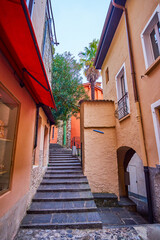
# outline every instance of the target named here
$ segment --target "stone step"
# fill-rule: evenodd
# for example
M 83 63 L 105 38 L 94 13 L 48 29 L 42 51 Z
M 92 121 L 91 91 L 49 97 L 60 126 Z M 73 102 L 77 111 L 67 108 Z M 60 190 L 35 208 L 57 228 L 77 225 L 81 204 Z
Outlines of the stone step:
M 102 223 L 99 214 L 95 211 L 96 212 L 92 212 L 80 213 L 62 213 L 42 214 L 27 214 L 25 218 L 23 220 L 21 226 L 21 228 L 35 228 L 50 229 L 54 229 L 75 228 L 79 229 L 88 228 L 102 228 Z
M 51 167 L 53 166 L 48 166 L 47 170 L 76 170 L 74 169 L 79 170 L 83 171 L 81 169 L 81 166 L 55 166 Z
M 59 160 L 59 159 L 56 160 L 52 159 L 54 160 L 49 160 L 49 162 L 53 163 L 51 162 L 56 163 L 66 163 L 64 162 L 69 163 L 80 163 L 80 160 L 78 159 L 68 159 L 64 160 L 66 159 Z
M 49 170 L 51 171 L 47 170 L 46 173 L 49 174 L 70 174 L 75 173 L 73 174 L 80 173 L 82 174 L 82 170 L 79 170 L 73 169 L 71 170 Z
M 26 212 L 29 213 L 46 213 L 63 212 L 85 212 L 94 211 L 96 210 L 96 206 L 93 200 L 88 200 L 90 201 L 68 201 L 50 202 L 51 201 L 46 202 L 42 202 L 36 201 L 31 204 L 30 209 Z
M 88 184 L 88 183 L 87 179 L 78 179 L 74 178 L 76 179 L 70 178 L 72 179 L 53 179 L 55 180 L 51 179 L 45 179 L 41 182 L 42 186 L 44 184 L 78 184 L 76 183 Z
M 57 161 L 62 160 L 78 160 L 78 158 L 76 157 L 50 157 L 50 160 L 59 160 Z
M 61 201 L 65 201 L 69 200 L 73 201 L 78 200 L 84 200 L 86 199 L 93 200 L 93 196 L 91 192 L 89 191 L 70 192 L 53 192 L 50 191 L 46 192 L 37 192 L 34 197 L 34 198 L 32 199 L 37 201 L 39 199 L 41 201 L 47 200 L 58 201 L 58 200 Z
M 49 156 L 59 156 L 57 157 L 62 156 L 72 156 L 70 157 L 74 156 L 69 152 L 65 153 L 50 153 Z
M 111 193 L 93 193 L 93 196 L 97 207 L 117 207 L 118 205 L 118 198 L 115 194 Z
M 82 179 L 86 178 L 82 173 L 80 174 L 67 174 L 69 175 L 65 174 L 50 174 L 46 173 L 43 178 L 46 179 L 72 179 L 73 177 L 73 179 L 77 178 L 77 179 L 81 178 Z
M 59 183 L 61 184 L 54 184 L 56 185 L 52 184 L 48 185 L 49 184 L 41 184 L 37 190 L 38 192 L 43 190 L 44 191 L 76 191 L 80 190 L 80 191 L 84 190 L 82 191 L 90 190 L 90 188 L 88 184 L 77 183 L 75 184 L 69 183 L 71 184 L 63 184 Z
M 56 189 L 56 187 L 54 188 L 49 187 L 49 185 L 47 185 L 47 187 L 45 189 L 40 187 L 37 189 L 37 192 L 43 192 L 41 193 L 52 192 L 50 193 L 58 192 L 56 193 L 61 192 L 69 192 L 71 194 L 73 192 L 86 191 L 90 191 L 90 188 L 85 187 L 83 188 L 78 189 L 80 188 L 74 188 L 70 189 L 68 188 L 64 188 Z
M 58 162 L 54 163 L 56 162 L 51 163 L 53 162 L 49 162 L 48 166 L 50 167 L 51 166 L 72 166 L 70 167 L 75 166 L 81 166 L 80 162 L 75 162 L 67 163 L 69 162 L 64 163 L 60 162 L 56 163 Z

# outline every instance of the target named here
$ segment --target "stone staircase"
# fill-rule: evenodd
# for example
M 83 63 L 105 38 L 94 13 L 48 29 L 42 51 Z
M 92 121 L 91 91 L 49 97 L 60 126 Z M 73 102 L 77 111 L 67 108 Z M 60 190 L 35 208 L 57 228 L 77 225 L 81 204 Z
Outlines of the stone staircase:
M 68 228 L 86 229 L 89 228 L 102 228 L 102 223 L 99 215 L 86 177 L 83 175 L 80 162 L 77 158 L 71 155 L 71 151 L 61 147 L 59 145 L 55 145 L 51 144 L 50 147 L 50 155 L 49 164 L 47 170 L 41 183 L 32 201 L 30 208 L 27 212 L 27 214 L 23 220 L 21 226 L 23 228 L 61 229 Z

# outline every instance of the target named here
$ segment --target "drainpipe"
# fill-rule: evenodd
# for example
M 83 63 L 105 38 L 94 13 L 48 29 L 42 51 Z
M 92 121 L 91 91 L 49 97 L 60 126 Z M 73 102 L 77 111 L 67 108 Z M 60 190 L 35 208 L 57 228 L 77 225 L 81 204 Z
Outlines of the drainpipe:
M 144 166 L 145 180 L 146 184 L 147 200 L 148 204 L 149 222 L 152 223 L 153 223 L 153 210 L 152 206 L 150 180 L 149 171 L 149 167 L 146 148 L 145 140 L 144 131 L 141 113 L 140 105 L 138 97 L 138 93 L 136 81 L 136 76 L 133 58 L 133 54 L 131 44 L 130 34 L 128 20 L 128 15 L 127 10 L 124 6 L 118 5 L 120 4 L 115 3 L 115 0 L 112 0 L 112 5 L 116 8 L 123 10 L 124 14 L 126 30 L 128 47 L 129 57 L 131 72 L 132 81 L 134 96 L 134 98 L 136 106 L 137 116 L 137 120 L 139 124 L 140 140 L 141 141 L 142 153 L 144 160 L 147 166 Z
M 63 130 L 63 145 L 66 145 L 66 121 L 64 121 Z
M 40 107 L 37 103 L 36 117 L 36 123 L 35 132 L 35 136 L 34 149 L 37 147 L 37 143 L 38 133 L 38 127 L 39 113 L 39 107 Z

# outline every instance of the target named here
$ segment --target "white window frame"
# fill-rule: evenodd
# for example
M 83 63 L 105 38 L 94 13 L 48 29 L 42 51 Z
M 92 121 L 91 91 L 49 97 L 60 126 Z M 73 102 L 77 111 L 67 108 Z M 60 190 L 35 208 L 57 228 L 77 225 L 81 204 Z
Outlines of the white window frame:
M 124 75 L 124 82 L 125 88 L 125 92 L 127 95 L 127 102 L 128 114 L 126 116 L 130 113 L 130 107 L 129 102 L 128 89 L 127 80 L 126 73 L 125 62 L 121 67 L 117 74 L 115 78 L 116 82 L 116 86 L 117 98 L 117 104 L 118 102 L 123 96 L 121 98 L 120 91 L 119 82 L 122 75 Z
M 154 12 L 147 23 L 141 34 L 141 39 L 143 52 L 144 56 L 145 64 L 146 69 L 149 68 L 152 63 L 154 63 L 155 59 L 152 47 L 152 45 L 150 37 L 150 34 L 154 28 L 156 33 L 158 43 L 159 53 L 160 51 L 160 36 L 158 32 L 158 30 L 156 26 L 158 21 L 160 22 L 160 5 L 159 3 Z
M 158 110 L 160 109 L 160 98 L 159 100 L 152 104 L 151 103 L 151 107 L 153 122 L 154 128 L 156 141 L 158 154 L 159 160 L 159 165 L 160 163 L 160 125 L 159 114 Z

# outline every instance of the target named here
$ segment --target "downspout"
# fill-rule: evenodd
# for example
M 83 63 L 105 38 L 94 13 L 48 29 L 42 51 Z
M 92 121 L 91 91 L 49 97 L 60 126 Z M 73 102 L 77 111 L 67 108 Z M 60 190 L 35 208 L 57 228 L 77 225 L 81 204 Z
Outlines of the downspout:
M 64 121 L 63 130 L 63 145 L 66 146 L 66 121 Z
M 39 107 L 41 106 L 37 105 L 36 116 L 36 125 L 35 132 L 35 136 L 34 149 L 37 147 L 38 131 L 38 127 L 39 113 Z
M 134 95 L 134 99 L 136 106 L 137 116 L 137 121 L 139 124 L 140 138 L 142 149 L 142 153 L 146 166 L 144 166 L 145 180 L 146 184 L 147 200 L 148 204 L 149 222 L 152 223 L 153 223 L 153 210 L 152 205 L 150 181 L 149 170 L 149 165 L 147 156 L 147 152 L 146 148 L 144 131 L 141 113 L 140 104 L 138 97 L 138 93 L 136 81 L 135 66 L 134 68 L 133 54 L 131 44 L 130 34 L 129 30 L 128 17 L 127 9 L 123 6 L 119 5 L 120 4 L 115 3 L 115 0 L 112 0 L 112 5 L 116 8 L 123 10 L 124 14 L 126 30 L 128 47 L 129 57 L 131 72 L 132 82 Z

